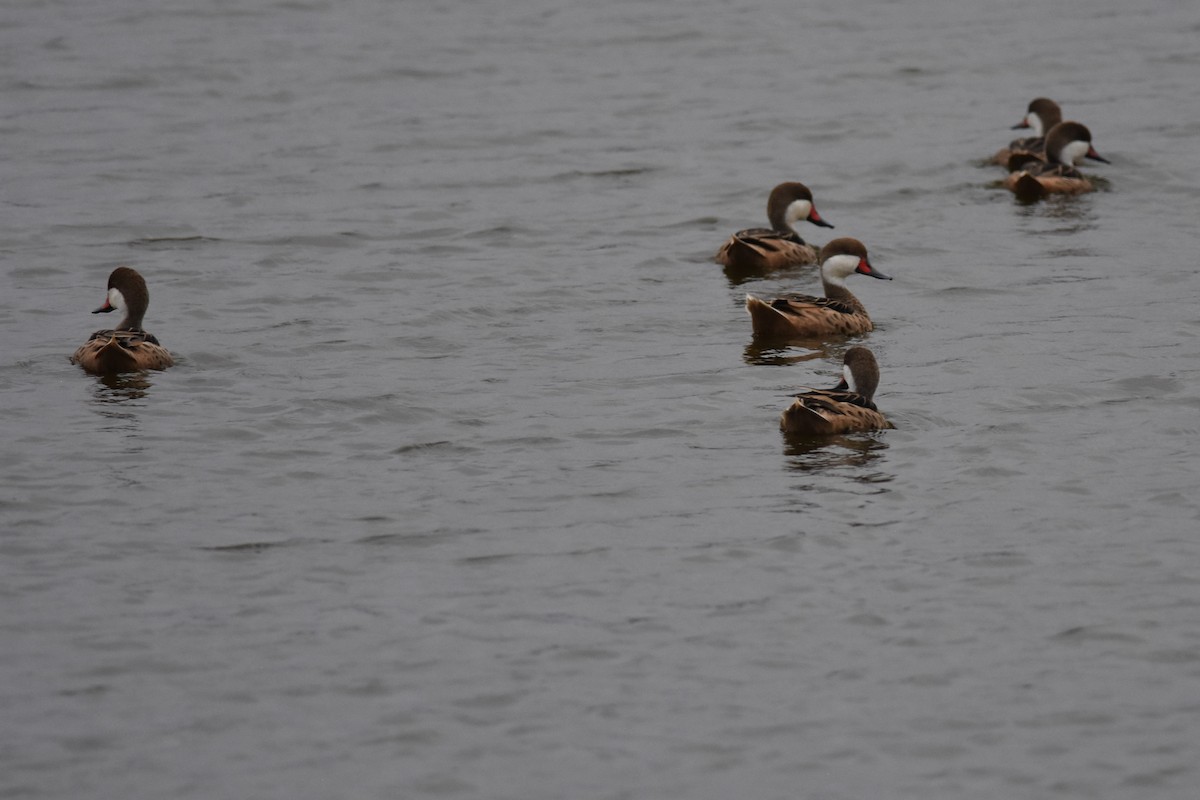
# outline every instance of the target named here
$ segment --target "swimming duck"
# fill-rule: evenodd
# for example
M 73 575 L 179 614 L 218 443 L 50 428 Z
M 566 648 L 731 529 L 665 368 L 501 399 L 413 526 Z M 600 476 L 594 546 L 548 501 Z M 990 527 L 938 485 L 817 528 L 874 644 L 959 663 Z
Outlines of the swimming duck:
M 159 344 L 157 339 L 142 328 L 142 321 L 148 305 L 148 291 L 143 277 L 131 267 L 118 267 L 109 275 L 107 292 L 104 304 L 92 313 L 107 313 L 117 309 L 125 309 L 125 318 L 116 329 L 96 331 L 71 357 L 71 362 L 79 365 L 88 372 L 98 374 L 129 372 L 170 367 L 174 362 L 169 352 Z
M 1095 186 L 1075 168 L 1075 164 L 1085 157 L 1107 164 L 1111 162 L 1099 155 L 1094 148 L 1090 131 L 1080 123 L 1068 121 L 1059 123 L 1049 130 L 1046 137 L 1045 160 L 1030 156 L 1024 159 L 1014 158 L 1010 163 L 1015 170 L 1006 177 L 1003 185 L 1023 200 L 1035 200 L 1049 193 L 1077 194 L 1092 191 Z
M 1002 148 L 991 158 L 991 163 L 1007 165 L 1014 154 L 1031 154 L 1041 157 L 1045 148 L 1045 134 L 1052 127 L 1062 121 L 1061 109 L 1057 103 L 1045 97 L 1038 97 L 1029 103 L 1026 114 L 1022 121 L 1012 127 L 1012 129 L 1031 129 L 1034 134 L 1030 137 L 1015 139 L 1006 148 Z
M 831 435 L 851 432 L 894 428 L 878 409 L 872 400 L 879 381 L 879 368 L 873 353 L 865 347 L 855 346 L 845 352 L 843 364 L 843 378 L 834 388 L 826 390 L 812 390 L 796 395 L 793 404 L 781 414 L 780 426 L 784 433 L 806 435 Z
M 846 288 L 844 279 L 855 272 L 884 280 L 892 280 L 870 264 L 865 246 L 857 239 L 845 237 L 832 240 L 823 247 L 820 254 L 821 274 L 825 297 L 790 294 L 767 300 L 750 295 L 746 296 L 746 308 L 752 319 L 755 335 L 777 338 L 802 338 L 829 335 L 853 335 L 873 330 L 873 324 L 861 302 Z
M 807 186 L 798 182 L 786 182 L 775 187 L 769 195 L 767 213 L 771 228 L 754 228 L 741 230 L 732 235 L 715 254 L 715 261 L 731 269 L 746 271 L 763 271 L 815 263 L 818 253 L 817 248 L 805 242 L 791 224 L 802 219 L 820 227 L 835 227 L 823 219 L 815 208 L 811 192 Z

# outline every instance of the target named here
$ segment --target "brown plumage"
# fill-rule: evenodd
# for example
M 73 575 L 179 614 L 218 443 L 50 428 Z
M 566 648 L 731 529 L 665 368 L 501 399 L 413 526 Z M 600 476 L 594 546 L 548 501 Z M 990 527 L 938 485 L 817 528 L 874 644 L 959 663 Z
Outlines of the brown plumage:
M 751 317 L 755 335 L 780 339 L 820 337 L 826 335 L 853 335 L 873 330 L 873 324 L 865 308 L 846 287 L 844 279 L 851 274 L 858 273 L 885 280 L 892 280 L 870 264 L 865 246 L 856 239 L 845 237 L 828 242 L 820 253 L 822 281 L 825 297 L 791 294 L 767 300 L 747 295 L 746 308 Z
M 1049 98 L 1039 97 L 1029 103 L 1026 114 L 1022 121 L 1012 127 L 1012 129 L 1032 129 L 1033 136 L 1013 140 L 1006 148 L 1002 148 L 991 158 L 991 163 L 1007 165 L 1013 155 L 1022 154 L 1043 157 L 1045 149 L 1045 134 L 1062 120 L 1061 107 Z
M 156 338 L 142 328 L 142 321 L 148 305 L 148 292 L 144 279 L 136 270 L 128 267 L 118 267 L 109 275 L 107 292 L 104 304 L 92 313 L 106 313 L 123 307 L 126 317 L 116 329 L 95 331 L 87 342 L 78 348 L 71 358 L 72 363 L 79 364 L 85 371 L 96 374 L 107 374 L 169 368 L 174 362 L 169 352 L 161 346 Z
M 858 345 L 849 349 L 844 356 L 842 381 L 830 390 L 813 390 L 796 395 L 793 404 L 781 414 L 780 427 L 786 433 L 796 435 L 824 436 L 859 431 L 889 429 L 894 427 L 874 405 L 873 396 L 879 381 L 879 370 L 877 362 L 871 351 Z
M 1004 185 L 1020 199 L 1027 201 L 1036 200 L 1050 193 L 1077 194 L 1093 191 L 1095 186 L 1075 168 L 1075 164 L 1084 157 L 1105 163 L 1111 163 L 1096 152 L 1092 144 L 1091 132 L 1081 123 L 1068 121 L 1057 124 L 1047 134 L 1044 160 L 1031 157 L 1023 160 L 1014 157 L 1010 166 L 1015 170 L 1006 177 Z
M 771 228 L 754 228 L 741 230 L 732 235 L 715 254 L 715 261 L 730 269 L 742 271 L 765 271 L 815 263 L 818 253 L 817 249 L 803 240 L 793 226 L 793 222 L 804 219 L 817 226 L 831 228 L 835 226 L 824 221 L 815 208 L 811 192 L 803 183 L 788 182 L 776 186 L 769 196 L 767 212 Z

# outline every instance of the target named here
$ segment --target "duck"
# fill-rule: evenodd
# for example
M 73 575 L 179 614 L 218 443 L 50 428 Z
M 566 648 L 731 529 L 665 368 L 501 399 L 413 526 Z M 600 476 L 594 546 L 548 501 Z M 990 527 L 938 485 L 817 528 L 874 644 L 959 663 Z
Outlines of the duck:
M 805 220 L 819 227 L 835 228 L 820 216 L 815 207 L 811 191 L 805 184 L 798 182 L 786 182 L 775 186 L 768 197 L 767 213 L 771 228 L 753 228 L 741 230 L 733 234 L 716 252 L 714 260 L 729 269 L 743 271 L 765 271 L 816 263 L 818 249 L 803 240 L 793 226 L 796 221 Z
M 789 293 L 769 300 L 747 294 L 745 307 L 751 318 L 755 335 L 776 338 L 810 338 L 828 335 L 852 335 L 872 331 L 874 326 L 864 306 L 846 287 L 844 278 L 856 273 L 884 280 L 893 280 L 870 264 L 866 247 L 857 239 L 845 237 L 831 240 L 820 251 L 821 276 L 825 297 Z
M 999 150 L 989 162 L 1007 166 L 1014 154 L 1031 154 L 1041 156 L 1045 149 L 1045 133 L 1063 120 L 1060 106 L 1054 101 L 1045 97 L 1037 97 L 1029 103 L 1025 117 L 1011 129 L 1032 129 L 1032 136 L 1013 140 L 1008 146 Z
M 877 359 L 867 347 L 855 346 L 846 351 L 843 361 L 842 380 L 833 388 L 826 390 L 812 390 L 795 395 L 792 405 L 783 412 L 780 418 L 780 429 L 788 434 L 817 436 L 895 428 L 878 409 L 872 399 L 878 386 L 880 374 Z
M 1079 194 L 1094 190 L 1095 186 L 1074 167 L 1084 157 L 1107 164 L 1112 163 L 1097 153 L 1092 143 L 1092 135 L 1087 127 L 1078 122 L 1068 121 L 1059 123 L 1049 130 L 1046 136 L 1045 161 L 1031 155 L 1022 159 L 1014 156 L 1009 167 L 1014 170 L 1005 179 L 1004 186 L 1023 200 L 1036 200 L 1050 193 Z
M 122 308 L 126 316 L 117 328 L 96 331 L 73 355 L 70 360 L 88 372 L 99 375 L 167 368 L 174 364 L 171 354 L 159 343 L 158 338 L 142 329 L 142 323 L 148 304 L 149 297 L 144 277 L 131 267 L 121 266 L 113 270 L 108 279 L 107 292 L 103 305 L 91 313 L 107 313 Z

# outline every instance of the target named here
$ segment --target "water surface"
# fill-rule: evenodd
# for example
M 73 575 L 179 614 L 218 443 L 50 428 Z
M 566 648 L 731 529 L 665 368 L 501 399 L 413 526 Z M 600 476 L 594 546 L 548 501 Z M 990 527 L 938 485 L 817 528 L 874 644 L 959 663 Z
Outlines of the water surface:
M 1200 197 L 1200 16 L 1187 4 L 1092 3 L 1076 18 L 1035 3 L 468 3 L 462 2 L 84 3 L 29 0 L 9 9 L 0 27 L 4 168 L 1 530 L 0 797 L 811 798 L 1193 798 L 1200 736 L 1200 414 L 1195 214 Z M 708 259 L 730 231 L 763 223 L 767 190 L 782 179 L 806 181 L 835 232 L 803 228 L 812 241 L 855 235 L 892 280 L 852 284 L 878 324 L 871 335 L 804 348 L 753 342 L 742 296 L 818 287 L 812 268 L 734 281 Z M 1020 206 L 981 164 L 1040 93 L 1093 129 L 1104 192 Z M 139 268 L 151 286 L 147 325 L 178 358 L 171 371 L 102 381 L 66 361 L 96 326 L 107 273 L 119 263 Z M 845 348 L 867 344 L 884 369 L 877 401 L 898 429 L 818 444 L 783 439 L 776 418 L 797 386 L 833 384 Z

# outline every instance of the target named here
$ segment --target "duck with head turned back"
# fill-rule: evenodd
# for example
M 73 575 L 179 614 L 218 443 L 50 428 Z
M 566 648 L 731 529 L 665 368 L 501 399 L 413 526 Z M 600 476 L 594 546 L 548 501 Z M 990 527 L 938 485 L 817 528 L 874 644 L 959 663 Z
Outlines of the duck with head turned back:
M 1083 157 L 1105 163 L 1111 163 L 1097 153 L 1092 143 L 1092 136 L 1087 127 L 1077 122 L 1068 121 L 1057 124 L 1046 135 L 1045 161 L 1032 157 L 1022 160 L 1015 156 L 1010 162 L 1010 168 L 1014 170 L 1005 178 L 1004 185 L 1022 200 L 1036 200 L 1050 193 L 1077 194 L 1092 191 L 1095 186 L 1074 167 Z
M 715 260 L 729 269 L 744 272 L 760 272 L 815 263 L 818 252 L 816 248 L 803 240 L 792 224 L 799 220 L 806 220 L 819 227 L 834 228 L 820 216 L 815 207 L 812 194 L 808 187 L 798 182 L 786 182 L 775 187 L 769 195 L 767 211 L 771 228 L 754 228 L 741 230 L 732 235 L 716 253 Z
M 1039 97 L 1030 102 L 1025 117 L 1012 129 L 1032 129 L 1033 136 L 1013 140 L 1007 147 L 1000 150 L 991 158 L 991 163 L 1007 165 L 1013 155 L 1021 154 L 1041 157 L 1045 150 L 1045 135 L 1052 127 L 1062 121 L 1061 108 L 1054 101 L 1044 97 Z
M 85 371 L 96 374 L 108 374 L 166 368 L 172 366 L 174 362 L 169 352 L 159 344 L 158 339 L 141 327 L 148 304 L 148 292 L 144 279 L 137 271 L 129 267 L 118 267 L 109 275 L 107 292 L 104 304 L 92 313 L 106 313 L 119 309 L 125 310 L 125 316 L 118 328 L 96 331 L 72 356 L 71 361 L 81 366 Z
M 820 337 L 827 335 L 852 335 L 873 331 L 873 324 L 863 305 L 846 287 L 845 278 L 855 273 L 885 280 L 892 280 L 870 264 L 865 246 L 857 239 L 846 237 L 830 241 L 821 249 L 821 275 L 825 297 L 796 294 L 784 295 L 768 300 L 746 295 L 746 309 L 751 317 L 755 335 L 779 339 Z
M 863 346 L 849 348 L 844 356 L 842 380 L 832 389 L 810 391 L 796 395 L 793 404 L 781 414 L 780 429 L 789 434 L 818 436 L 883 429 L 894 427 L 876 407 L 873 396 L 879 382 L 879 366 L 872 352 Z

